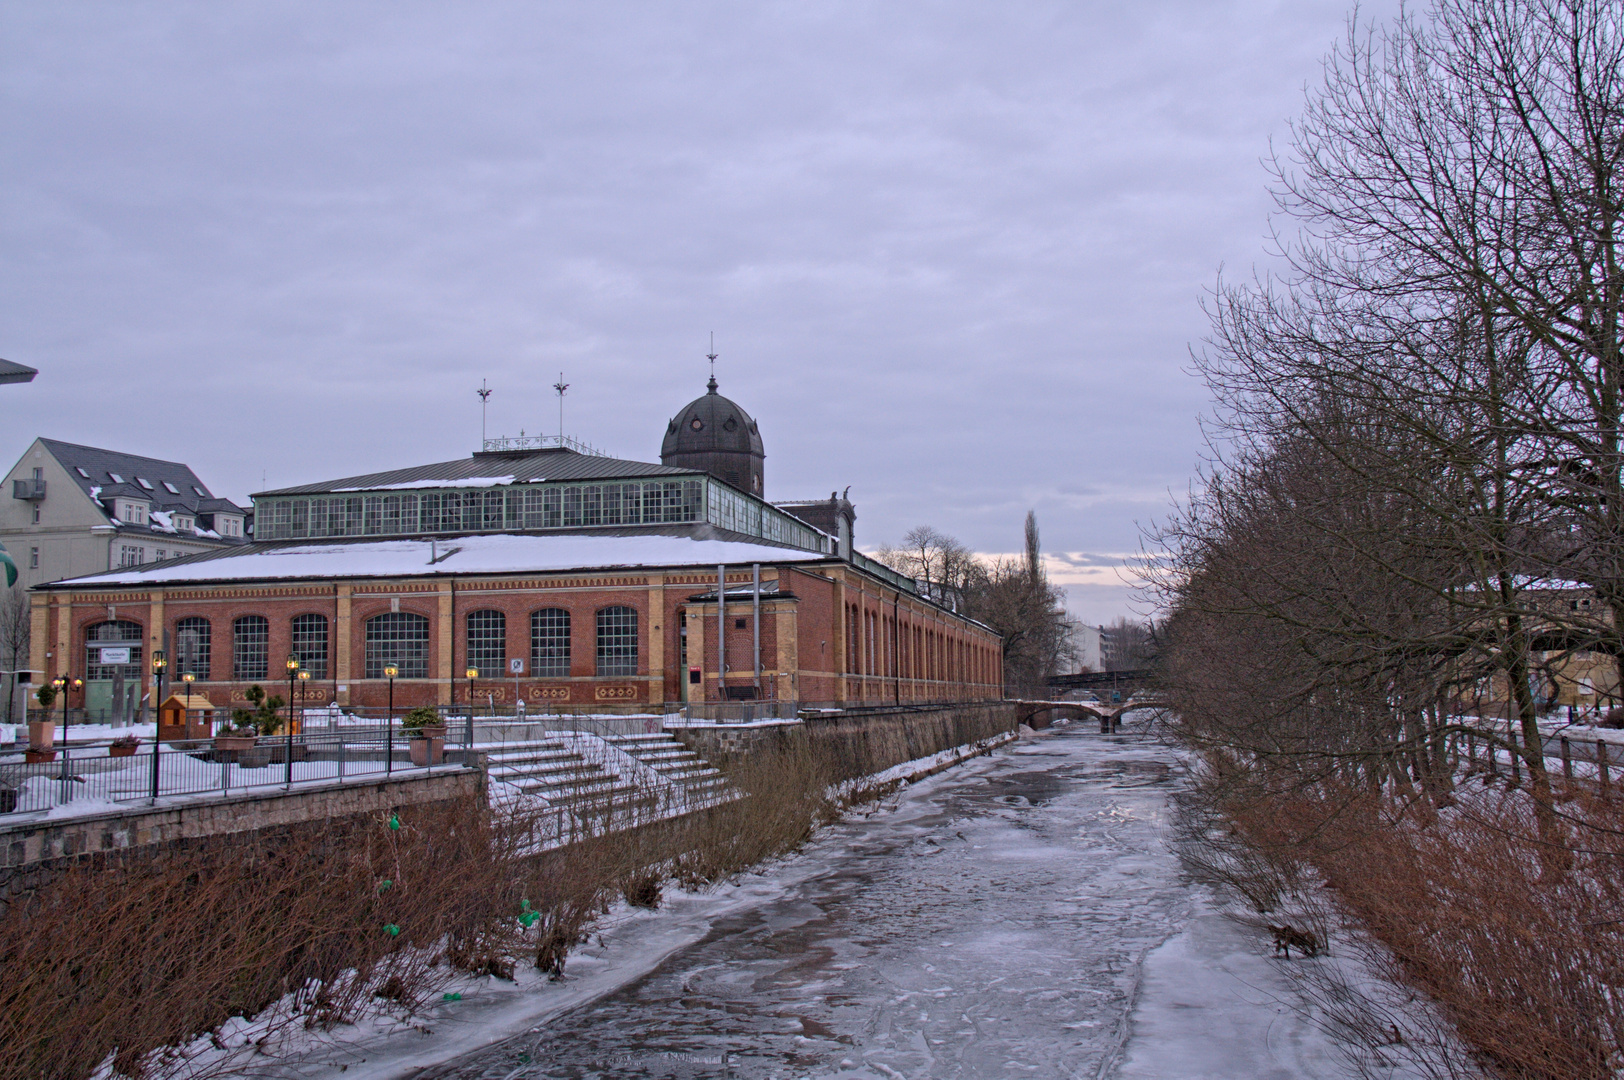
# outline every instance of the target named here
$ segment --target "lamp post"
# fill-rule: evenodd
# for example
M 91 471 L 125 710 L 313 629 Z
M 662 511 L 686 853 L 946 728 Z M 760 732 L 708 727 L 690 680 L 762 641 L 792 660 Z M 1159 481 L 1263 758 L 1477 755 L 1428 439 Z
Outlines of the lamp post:
M 299 685 L 299 724 L 302 735 L 302 702 L 304 691 L 304 687 L 311 676 L 311 672 L 307 669 L 301 669 L 298 673 Z
M 391 660 L 384 668 L 384 672 L 388 680 L 388 708 L 385 721 L 386 731 L 386 775 L 392 774 L 392 737 L 393 715 L 393 682 L 399 673 L 398 665 Z
M 168 663 L 165 653 L 162 649 L 152 651 L 151 664 L 156 681 L 155 735 L 152 753 L 151 782 L 151 798 L 156 802 L 160 793 L 161 732 L 164 676 Z
M 191 703 L 192 691 L 192 685 L 196 677 L 193 672 L 187 671 L 182 674 L 181 678 L 184 685 L 184 694 L 188 707 Z M 186 721 L 186 735 L 189 739 L 191 734 L 189 718 L 190 712 L 189 707 L 184 714 Z
M 285 778 L 287 786 L 291 789 L 293 754 L 293 715 L 294 683 L 300 668 L 300 663 L 296 654 L 289 653 L 285 665 L 288 672 L 289 683 L 288 706 L 288 723 L 285 743 L 286 747 Z
M 68 734 L 68 692 L 70 688 L 83 688 L 83 680 L 78 679 L 70 680 L 64 675 L 57 678 L 53 684 L 59 688 L 63 701 L 63 761 L 61 777 L 62 783 L 62 802 L 67 802 L 70 797 L 70 768 L 69 761 L 70 755 L 67 742 Z
M 468 682 L 469 711 L 466 732 L 466 743 L 469 754 L 473 745 L 474 715 L 474 681 L 479 673 L 477 667 L 469 666 L 465 672 Z

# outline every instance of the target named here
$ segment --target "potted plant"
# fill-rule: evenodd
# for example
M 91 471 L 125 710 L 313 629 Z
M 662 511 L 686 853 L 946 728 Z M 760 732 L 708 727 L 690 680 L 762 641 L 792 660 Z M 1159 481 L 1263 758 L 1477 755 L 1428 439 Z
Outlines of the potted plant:
M 49 716 L 49 711 L 54 703 L 57 693 L 56 688 L 48 684 L 39 686 L 35 696 L 42 709 L 42 719 L 28 721 L 29 742 L 25 755 L 25 760 L 30 763 L 46 762 L 54 760 L 54 725 Z
M 140 744 L 139 738 L 132 734 L 127 734 L 113 740 L 109 747 L 109 757 L 129 757 L 134 755 Z
M 214 749 L 218 752 L 229 752 L 233 754 L 252 749 L 257 741 L 257 732 L 251 724 L 241 724 L 240 719 L 234 715 L 234 719 L 239 719 L 239 726 L 226 725 L 216 731 L 213 738 Z M 235 710 L 234 713 L 243 713 L 247 710 Z
M 435 708 L 420 706 L 409 711 L 402 719 L 402 726 L 409 738 L 409 747 L 412 763 L 418 766 L 425 766 L 442 763 L 446 728 Z

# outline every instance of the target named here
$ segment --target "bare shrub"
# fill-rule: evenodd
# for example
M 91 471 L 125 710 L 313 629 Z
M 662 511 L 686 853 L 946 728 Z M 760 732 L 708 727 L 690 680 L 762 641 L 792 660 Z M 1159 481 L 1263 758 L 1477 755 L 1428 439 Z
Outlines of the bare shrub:
M 1383 947 L 1366 953 L 1394 983 L 1424 996 L 1472 1051 L 1448 1058 L 1449 1034 L 1425 1023 L 1425 1010 L 1350 1004 L 1350 987 L 1320 982 L 1321 997 L 1370 1050 L 1428 1060 L 1432 1073 L 1574 1080 L 1614 1075 L 1624 1058 L 1624 1007 L 1613 990 L 1618 971 L 1624 970 L 1621 873 L 1624 868 L 1624 815 L 1615 803 L 1570 791 L 1567 822 L 1577 838 L 1563 873 L 1552 870 L 1526 792 L 1476 790 L 1436 818 L 1423 819 L 1410 804 L 1382 793 L 1300 793 L 1227 806 L 1239 839 L 1257 839 L 1257 862 L 1283 862 L 1282 853 L 1311 862 L 1340 905 Z M 1418 1027 L 1415 1038 L 1400 1033 Z

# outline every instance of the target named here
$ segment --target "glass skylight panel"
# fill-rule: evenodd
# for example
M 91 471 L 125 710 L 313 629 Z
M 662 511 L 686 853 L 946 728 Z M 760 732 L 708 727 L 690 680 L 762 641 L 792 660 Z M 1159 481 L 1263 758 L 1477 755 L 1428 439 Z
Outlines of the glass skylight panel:
M 82 467 L 77 467 L 76 465 L 75 470 L 82 478 L 90 479 L 90 475 L 87 470 Z
M 125 482 L 123 478 L 120 474 L 113 472 L 109 472 L 108 475 L 114 483 L 118 483 L 121 484 Z
M 149 481 L 144 478 L 137 476 L 135 478 L 137 483 L 143 488 L 147 490 L 153 490 L 153 486 Z
M 168 481 L 163 482 L 163 487 L 170 493 L 176 495 L 180 494 L 178 488 Z

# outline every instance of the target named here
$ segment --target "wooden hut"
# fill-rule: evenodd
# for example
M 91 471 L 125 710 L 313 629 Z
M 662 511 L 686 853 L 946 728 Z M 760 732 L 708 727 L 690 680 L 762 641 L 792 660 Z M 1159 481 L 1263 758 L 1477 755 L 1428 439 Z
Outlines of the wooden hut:
M 216 708 L 208 698 L 198 693 L 171 694 L 158 708 L 158 741 L 172 741 L 210 738 L 213 733 L 213 713 Z

